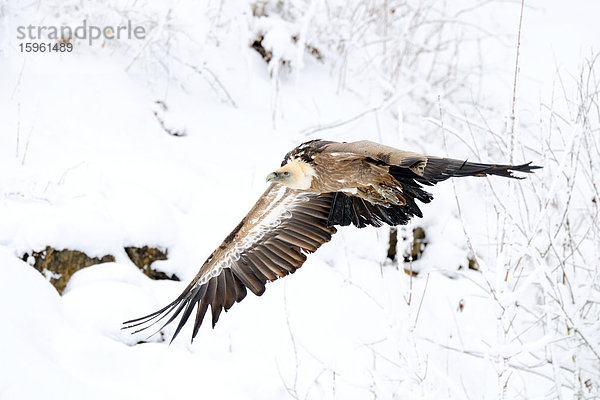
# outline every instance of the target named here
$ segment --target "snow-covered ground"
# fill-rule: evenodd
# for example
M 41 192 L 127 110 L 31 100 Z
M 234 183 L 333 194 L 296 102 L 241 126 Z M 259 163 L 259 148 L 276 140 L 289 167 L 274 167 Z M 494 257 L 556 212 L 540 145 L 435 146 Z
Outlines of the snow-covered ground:
M 0 399 L 71 399 L 94 398 L 155 399 L 205 397 L 224 399 L 595 398 L 600 395 L 600 183 L 599 76 L 592 49 L 600 36 L 599 7 L 586 2 L 526 1 L 521 32 L 520 61 L 512 126 L 515 59 L 520 2 L 443 2 L 345 1 L 167 2 L 143 1 L 0 2 L 0 281 Z M 431 189 L 435 202 L 421 207 L 425 216 L 400 231 L 400 253 L 409 246 L 412 227 L 424 227 L 428 243 L 422 258 L 411 265 L 420 274 L 410 278 L 401 264 L 386 261 L 389 230 L 343 228 L 292 276 L 269 284 L 263 297 L 249 296 L 222 316 L 214 330 L 205 323 L 192 345 L 189 325 L 169 347 L 172 325 L 140 345 L 148 336 L 119 330 L 123 321 L 153 312 L 177 296 L 210 253 L 247 212 L 265 187 L 264 176 L 278 167 L 285 153 L 300 143 L 315 138 L 348 141 L 367 139 L 415 151 L 492 162 L 533 162 L 545 168 L 523 181 L 472 178 L 445 182 Z M 21 53 L 18 25 L 80 25 L 83 20 L 100 26 L 126 24 L 128 20 L 147 29 L 144 40 L 74 40 L 71 53 Z M 43 275 L 21 260 L 22 254 L 47 247 L 77 249 L 91 256 L 115 255 L 115 261 L 77 271 L 61 297 Z M 146 245 L 168 248 L 169 260 L 154 262 L 153 267 L 182 278 L 182 282 L 150 280 L 130 262 L 123 247 Z M 273 55 L 269 64 L 250 45 L 259 38 Z M 478 260 L 479 270 L 466 269 L 470 258 Z

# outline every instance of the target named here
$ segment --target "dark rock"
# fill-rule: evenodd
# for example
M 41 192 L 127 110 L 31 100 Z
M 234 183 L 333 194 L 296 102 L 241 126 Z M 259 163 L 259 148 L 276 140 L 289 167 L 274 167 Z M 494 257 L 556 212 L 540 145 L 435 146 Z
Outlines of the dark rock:
M 427 244 L 426 237 L 424 229 L 420 227 L 413 228 L 413 240 L 408 251 L 404 255 L 404 262 L 407 263 L 418 260 L 422 255 L 424 251 Z
M 420 227 L 417 227 L 413 229 L 412 241 L 409 247 L 405 252 L 403 256 L 404 260 L 404 265 L 403 269 L 405 273 L 411 276 L 418 276 L 419 271 L 412 268 L 413 267 L 412 262 L 418 260 L 422 255 L 424 251 L 427 244 L 426 237 L 424 229 Z M 404 240 L 408 240 L 408 238 L 403 238 Z
M 170 276 L 163 272 L 151 268 L 151 264 L 155 261 L 160 260 L 168 260 L 167 254 L 168 252 L 166 249 L 164 252 L 156 248 L 145 246 L 143 247 L 126 247 L 125 250 L 131 261 L 146 275 L 150 278 L 156 280 L 170 280 L 179 281 L 180 279 L 174 274 Z
M 250 47 L 260 54 L 263 59 L 268 63 L 271 61 L 272 57 L 272 52 L 264 48 L 263 44 L 262 42 L 264 38 L 263 36 L 259 36 L 251 45 Z
M 59 294 L 62 294 L 69 280 L 74 273 L 83 268 L 93 265 L 108 262 L 114 262 L 115 258 L 111 255 L 105 255 L 100 258 L 94 257 L 93 258 L 80 251 L 67 249 L 57 250 L 47 245 L 44 251 L 27 253 L 22 256 L 23 261 L 28 261 L 29 257 L 34 257 L 33 267 L 49 278 L 50 283 L 55 287 Z
M 397 253 L 397 241 L 398 243 L 397 234 L 397 228 L 395 227 L 391 227 L 390 230 L 389 241 L 389 245 L 387 254 L 387 258 L 393 261 L 397 260 L 396 259 Z
M 72 275 L 79 270 L 97 264 L 116 261 L 114 255 L 105 255 L 101 257 L 90 257 L 86 254 L 77 250 L 66 249 L 58 250 L 48 246 L 43 251 L 26 253 L 21 257 L 24 261 L 28 262 L 45 276 L 61 295 Z M 156 248 L 146 246 L 142 247 L 126 247 L 125 250 L 132 262 L 146 275 L 152 279 L 157 280 L 165 279 L 179 281 L 179 278 L 174 274 L 170 276 L 165 273 L 151 268 L 151 265 L 154 261 L 167 259 L 167 251 L 162 251 Z M 29 260 L 33 256 L 33 263 Z
M 479 265 L 475 257 L 473 256 L 469 256 L 468 259 L 468 269 L 472 270 L 479 271 Z

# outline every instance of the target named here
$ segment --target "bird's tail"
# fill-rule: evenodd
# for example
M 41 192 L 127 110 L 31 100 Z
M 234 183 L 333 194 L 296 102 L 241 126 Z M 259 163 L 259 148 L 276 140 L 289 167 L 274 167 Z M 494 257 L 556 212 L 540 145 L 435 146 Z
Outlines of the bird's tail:
M 451 177 L 481 176 L 494 175 L 507 177 L 515 179 L 523 179 L 523 176 L 514 175 L 514 172 L 530 173 L 534 170 L 542 167 L 530 164 L 531 162 L 519 165 L 510 165 L 492 164 L 476 163 L 460 160 L 444 158 L 434 158 L 432 157 L 427 160 L 422 179 L 416 179 L 426 184 L 433 184 L 447 179 Z

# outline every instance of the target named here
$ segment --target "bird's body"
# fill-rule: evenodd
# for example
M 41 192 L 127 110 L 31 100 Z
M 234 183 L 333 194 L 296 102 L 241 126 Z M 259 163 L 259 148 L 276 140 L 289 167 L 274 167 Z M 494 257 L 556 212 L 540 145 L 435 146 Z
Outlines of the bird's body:
M 264 293 L 266 283 L 290 274 L 302 266 L 308 253 L 314 252 L 336 232 L 335 225 L 354 225 L 358 227 L 406 224 L 412 216 L 423 216 L 415 200 L 428 204 L 433 198 L 421 185 L 432 185 L 453 176 L 474 176 L 497 175 L 515 178 L 511 171 L 529 172 L 538 167 L 527 164 L 515 166 L 472 163 L 458 160 L 421 155 L 367 141 L 344 143 L 315 140 L 300 145 L 286 155 L 280 168 L 266 177 L 271 184 L 246 216 L 204 263 L 196 276 L 177 299 L 162 309 L 145 317 L 125 322 L 127 328 L 139 326 L 141 331 L 170 315 L 163 327 L 182 315 L 173 337 L 175 338 L 196 306 L 196 315 L 192 339 L 196 336 L 210 304 L 213 328 L 223 309 L 227 310 L 245 297 L 247 288 L 257 295 Z

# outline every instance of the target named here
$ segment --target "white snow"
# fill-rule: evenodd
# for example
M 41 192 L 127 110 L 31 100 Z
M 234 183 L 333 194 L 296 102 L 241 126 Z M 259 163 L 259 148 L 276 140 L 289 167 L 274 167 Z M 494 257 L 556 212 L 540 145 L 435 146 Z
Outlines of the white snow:
M 525 3 L 515 116 L 515 152 L 509 149 L 519 3 L 426 0 L 416 5 L 383 1 L 353 1 L 177 2 L 0 2 L 0 321 L 0 399 L 165 399 L 169 398 L 282 399 L 594 398 L 600 395 L 600 239 L 598 65 L 590 66 L 600 29 L 595 20 L 600 7 L 585 2 L 535 1 Z M 121 331 L 121 322 L 153 312 L 175 299 L 204 261 L 243 217 L 266 188 L 265 175 L 278 168 L 285 154 L 301 142 L 317 138 L 342 141 L 370 140 L 409 150 L 482 162 L 532 162 L 545 168 L 519 182 L 499 178 L 459 179 L 428 188 L 436 199 L 422 208 L 424 216 L 399 230 L 400 264 L 386 260 L 389 228 L 343 228 L 293 275 L 269 284 L 263 297 L 251 295 L 222 315 L 214 331 L 206 320 L 192 345 L 190 322 L 169 347 L 173 325 L 148 339 L 149 332 Z M 83 20 L 102 26 L 131 22 L 148 28 L 145 40 L 75 41 L 72 53 L 21 53 L 16 26 L 78 24 Z M 80 250 L 93 257 L 113 254 L 116 261 L 88 267 L 74 274 L 62 296 L 21 256 L 48 246 Z M 168 249 L 168 260 L 154 262 L 153 268 L 181 277 L 182 282 L 150 280 L 130 262 L 123 247 L 146 245 Z M 416 226 L 425 228 L 427 244 L 422 257 L 409 266 L 418 276 L 403 273 L 402 255 Z M 268 65 L 250 45 L 260 36 L 274 59 Z M 468 258 L 475 257 L 480 271 L 468 270 Z

